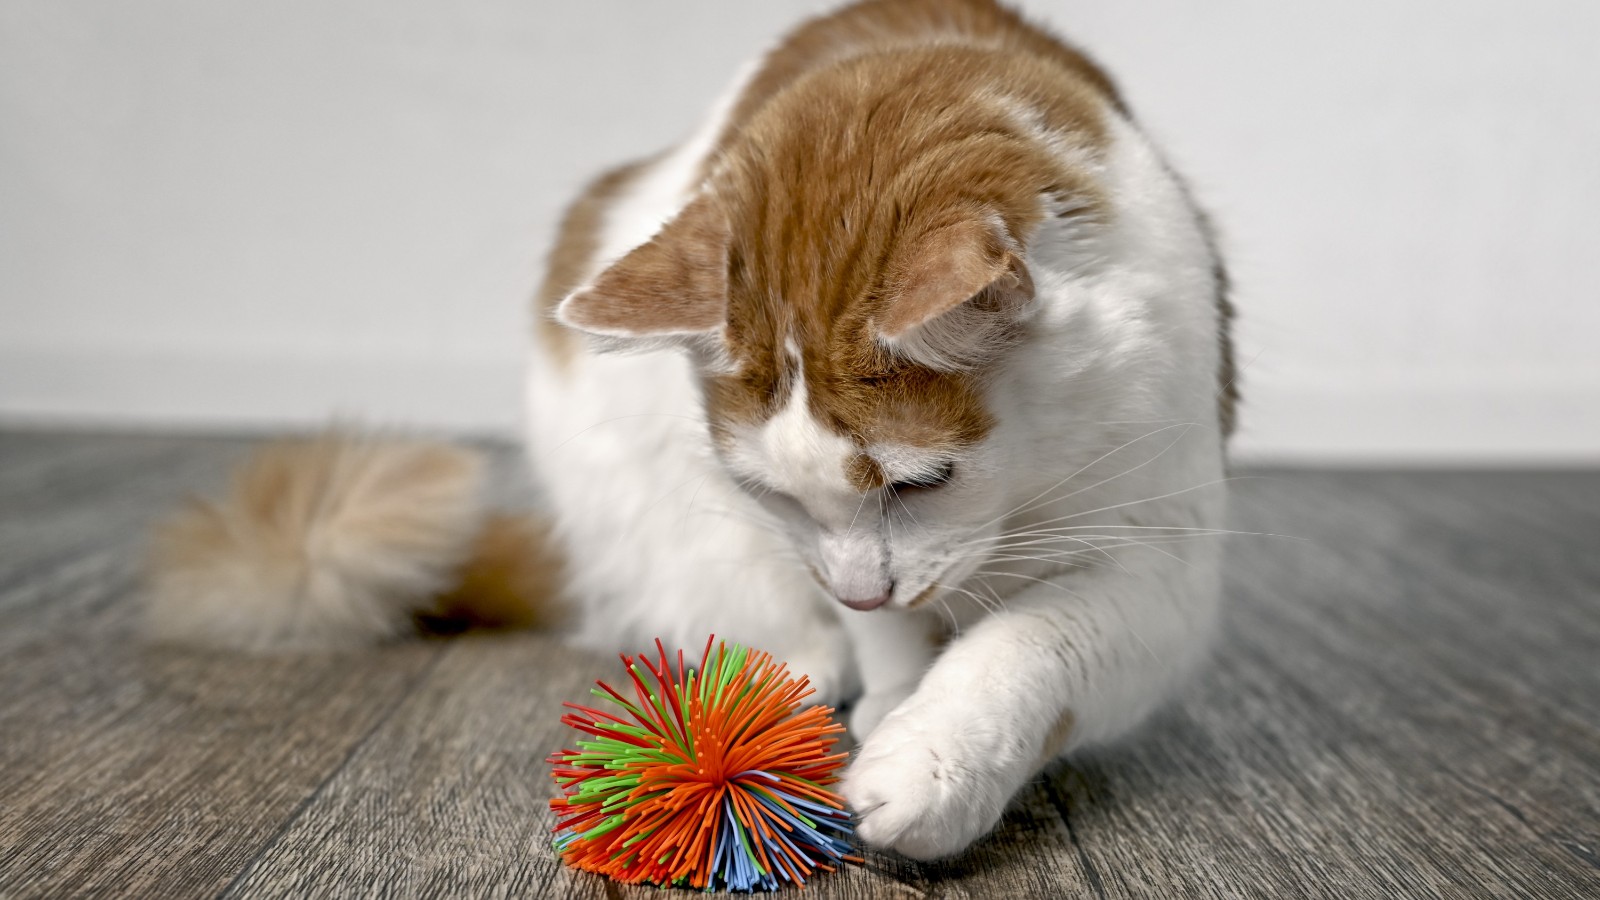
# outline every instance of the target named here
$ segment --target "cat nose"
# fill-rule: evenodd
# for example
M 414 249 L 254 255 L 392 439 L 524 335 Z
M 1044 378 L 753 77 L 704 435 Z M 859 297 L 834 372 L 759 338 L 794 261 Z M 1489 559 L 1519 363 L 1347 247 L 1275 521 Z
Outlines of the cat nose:
M 893 589 L 892 583 L 885 590 L 873 597 L 862 599 L 848 597 L 836 591 L 835 596 L 842 604 L 852 609 L 860 611 L 869 611 L 881 607 L 889 602 Z
M 889 572 L 887 552 L 881 541 L 872 534 L 824 531 L 819 537 L 818 547 L 826 582 L 836 598 L 847 607 L 859 610 L 875 609 L 887 603 L 894 584 Z

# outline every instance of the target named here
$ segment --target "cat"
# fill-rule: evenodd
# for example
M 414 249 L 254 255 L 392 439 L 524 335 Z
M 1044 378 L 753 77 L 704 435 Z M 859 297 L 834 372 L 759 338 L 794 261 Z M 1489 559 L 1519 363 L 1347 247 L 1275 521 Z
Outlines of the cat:
M 991 0 L 865 0 L 803 23 L 746 71 L 696 134 L 673 149 L 603 174 L 566 213 L 538 299 L 536 346 L 529 359 L 526 452 L 552 512 L 549 534 L 484 514 L 474 498 L 482 466 L 463 448 L 342 435 L 276 447 L 241 472 L 231 499 L 196 505 L 161 531 L 151 613 L 163 635 L 258 645 L 354 642 L 407 631 L 412 614 L 479 624 L 524 624 L 550 614 L 557 570 L 574 641 L 608 649 L 703 645 L 708 632 L 767 650 L 809 678 L 821 703 L 848 703 L 848 727 L 860 745 L 840 785 L 866 842 L 923 860 L 955 855 L 992 828 L 1017 790 L 1057 755 L 1125 735 L 1197 669 L 1217 628 L 1226 447 L 1235 401 L 1225 272 L 1207 221 L 1103 72 L 1085 56 Z

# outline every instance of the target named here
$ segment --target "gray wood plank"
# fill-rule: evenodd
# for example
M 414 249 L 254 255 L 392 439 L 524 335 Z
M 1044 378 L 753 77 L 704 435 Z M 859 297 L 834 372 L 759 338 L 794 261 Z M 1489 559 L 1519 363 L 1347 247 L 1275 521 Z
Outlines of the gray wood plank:
M 1231 538 L 1229 626 L 1214 665 L 1135 739 L 1060 763 L 1023 791 L 996 833 L 956 860 L 927 865 L 869 851 L 866 864 L 813 882 L 812 897 L 1579 897 L 1600 895 L 1600 552 L 1600 473 L 1280 472 L 1236 483 L 1234 527 L 1297 536 Z M 615 662 L 563 648 L 554 636 L 510 635 L 408 643 L 343 656 L 244 658 L 147 646 L 136 637 L 132 605 L 142 528 L 185 491 L 216 485 L 248 440 L 0 433 L 0 896 L 455 896 L 644 897 L 654 889 L 625 888 L 561 868 L 548 845 L 550 781 L 542 760 L 559 742 L 559 701 L 583 697 L 590 679 L 616 676 Z M 512 447 L 491 444 L 501 497 L 530 502 Z
M 147 646 L 138 635 L 135 597 L 143 523 L 208 474 L 219 474 L 239 446 L 221 447 L 205 442 L 115 441 L 101 453 L 77 452 L 80 436 L 65 436 L 51 476 L 67 482 L 63 511 L 0 505 L 0 520 L 28 525 L 28 552 L 0 557 L 0 776 L 0 896 L 209 896 L 221 888 L 318 788 L 410 689 L 440 651 L 436 645 L 406 644 L 359 657 L 255 658 Z M 119 476 L 80 494 L 73 493 L 101 465 L 111 465 Z
M 0 896 L 209 896 L 227 883 L 260 844 L 286 822 L 409 691 L 439 652 L 437 646 L 399 645 L 361 657 L 253 658 L 145 647 L 131 635 L 124 616 L 106 614 L 117 623 L 82 622 L 69 632 L 45 632 L 10 648 L 0 669 L 0 689 L 9 699 L 0 710 L 0 864 Z
M 56 435 L 61 452 L 43 455 L 29 463 L 0 468 L 0 595 L 20 581 L 90 554 L 112 552 L 125 554 L 142 545 L 149 522 L 188 493 L 219 485 L 229 467 L 249 445 L 234 441 L 203 441 L 145 436 L 101 440 L 85 435 Z
M 553 791 L 544 758 L 566 738 L 560 718 L 563 699 L 584 697 L 592 677 L 616 665 L 561 646 L 554 638 L 534 635 L 466 635 L 450 645 L 426 679 L 226 892 L 229 896 L 523 896 L 606 896 L 600 882 L 562 868 L 549 850 L 551 818 L 545 806 Z
M 70 648 L 59 644 L 45 652 L 23 654 L 18 660 L 33 670 L 32 678 L 5 677 L 5 689 L 32 692 L 27 705 L 0 716 L 0 729 L 9 736 L 0 760 L 5 772 L 0 785 L 0 896 L 211 896 L 221 889 L 326 780 L 410 689 L 433 656 L 433 647 L 396 647 L 381 664 L 330 660 L 220 660 L 166 653 L 159 660 L 105 646 Z

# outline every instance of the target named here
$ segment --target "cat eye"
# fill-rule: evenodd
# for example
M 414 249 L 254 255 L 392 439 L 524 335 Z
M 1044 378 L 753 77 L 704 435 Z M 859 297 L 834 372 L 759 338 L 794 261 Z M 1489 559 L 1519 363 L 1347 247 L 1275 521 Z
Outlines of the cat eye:
M 931 473 L 894 482 L 889 485 L 889 490 L 896 493 L 909 490 L 935 488 L 946 484 L 953 478 L 954 470 L 954 463 L 946 462 L 939 468 Z

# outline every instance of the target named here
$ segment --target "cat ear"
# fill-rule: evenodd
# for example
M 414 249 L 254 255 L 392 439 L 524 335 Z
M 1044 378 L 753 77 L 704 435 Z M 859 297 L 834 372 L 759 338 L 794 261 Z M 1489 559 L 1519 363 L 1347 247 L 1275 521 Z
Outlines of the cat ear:
M 726 268 L 729 237 L 726 222 L 709 198 L 704 195 L 694 201 L 647 242 L 630 251 L 591 282 L 563 299 L 554 315 L 563 324 L 627 348 L 715 335 L 726 323 Z
M 874 321 L 879 342 L 895 355 L 940 371 L 961 371 L 980 365 L 1009 343 L 1018 320 L 1033 300 L 1034 285 L 1018 246 L 998 222 L 973 220 L 935 230 L 915 244 L 896 268 L 888 306 Z

